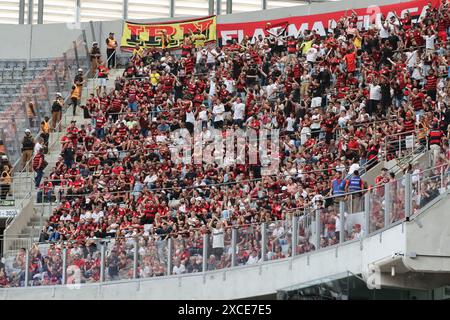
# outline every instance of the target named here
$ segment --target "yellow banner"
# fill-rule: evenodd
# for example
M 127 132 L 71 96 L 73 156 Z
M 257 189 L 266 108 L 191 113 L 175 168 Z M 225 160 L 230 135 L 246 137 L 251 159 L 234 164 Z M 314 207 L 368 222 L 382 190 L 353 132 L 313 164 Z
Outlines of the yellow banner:
M 211 16 L 206 18 L 154 24 L 155 23 L 136 23 L 124 21 L 124 25 L 121 42 L 121 48 L 124 50 L 132 50 L 137 43 L 142 47 L 147 48 L 151 47 L 158 48 L 176 49 L 182 47 L 184 36 L 190 36 L 194 41 L 196 48 L 205 44 L 216 40 L 216 16 Z

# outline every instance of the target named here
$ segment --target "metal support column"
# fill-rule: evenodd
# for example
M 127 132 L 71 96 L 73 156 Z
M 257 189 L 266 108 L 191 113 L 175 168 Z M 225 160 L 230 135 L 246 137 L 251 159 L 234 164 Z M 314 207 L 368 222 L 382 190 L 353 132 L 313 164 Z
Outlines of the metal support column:
M 101 249 L 100 247 L 101 252 L 100 269 L 100 283 L 101 283 L 105 281 L 105 255 L 106 243 L 104 242 L 102 243 L 101 244 Z
M 364 205 L 365 203 L 364 212 L 364 237 L 368 237 L 370 233 L 370 191 L 364 195 Z
M 315 221 L 316 239 L 316 250 L 320 249 L 321 232 L 320 211 L 321 210 L 317 209 L 315 211 Z
M 86 32 L 83 28 L 82 33 L 83 41 L 86 53 L 86 58 L 88 62 L 89 71 L 90 70 L 92 69 L 92 60 L 90 58 L 90 53 L 89 48 L 87 43 L 87 39 Z M 94 76 L 93 74 L 92 76 Z M 90 74 L 90 71 L 89 72 Z
M 75 23 L 78 24 L 80 23 L 81 19 L 81 0 L 76 0 L 75 15 Z
M 232 14 L 232 0 L 225 0 L 227 1 L 226 4 L 226 14 Z
M 390 183 L 386 183 L 384 187 L 384 195 L 385 199 L 384 203 L 385 203 L 384 222 L 384 226 L 385 228 L 389 226 L 392 213 L 392 205 L 391 192 L 391 188 Z
M 67 266 L 67 249 L 65 248 L 63 248 L 62 253 L 62 285 L 64 285 L 66 284 Z
M 25 252 L 25 267 L 24 274 L 25 272 L 24 279 L 24 286 L 27 287 L 28 287 L 29 271 L 30 261 L 29 256 L 30 252 L 29 249 L 26 249 Z
M 24 24 L 25 10 L 25 0 L 20 0 L 19 5 L 19 24 Z
M 440 177 L 441 183 L 440 185 L 441 189 L 445 188 L 444 177 L 444 167 L 443 164 L 440 168 Z
M 266 227 L 266 223 L 262 223 L 261 226 L 261 255 L 262 261 L 266 261 L 267 259 L 267 238 Z
M 171 275 L 172 273 L 172 257 L 173 239 L 170 237 L 169 236 L 168 243 L 168 251 L 167 268 L 167 275 Z
M 345 229 L 344 231 L 345 223 L 345 205 L 344 201 L 340 201 L 342 202 L 339 202 L 339 220 L 340 226 L 339 239 L 339 243 L 343 243 L 344 242 L 345 234 Z
M 39 24 L 43 24 L 44 7 L 44 0 L 38 0 L 38 14 L 37 23 Z
M 137 273 L 138 267 L 138 254 L 139 246 L 138 239 L 137 236 L 134 240 L 134 247 L 133 264 L 133 279 L 137 279 L 138 277 L 138 271 Z
M 409 218 L 412 212 L 412 185 L 411 174 L 408 172 L 407 172 L 404 177 L 405 181 L 405 214 L 406 218 Z
M 81 68 L 80 67 L 78 53 L 76 42 L 77 41 L 73 41 L 74 52 L 76 61 L 77 69 Z
M 124 20 L 128 19 L 128 0 L 123 0 L 123 18 Z
M 203 250 L 202 254 L 203 256 L 202 267 L 202 271 L 204 274 L 207 270 L 208 250 L 207 251 L 208 245 L 208 234 L 204 234 L 203 237 Z
M 169 15 L 171 18 L 175 16 L 175 0 L 169 0 Z
M 266 10 L 267 8 L 267 0 L 262 0 L 262 10 Z
M 214 0 L 208 0 L 208 14 L 210 15 L 214 15 Z
M 28 0 L 28 24 L 33 24 L 33 17 L 34 1 L 32 0 Z
M 231 267 L 235 267 L 236 265 L 236 254 L 237 236 L 237 230 L 236 228 L 232 228 L 232 232 L 231 245 L 232 249 L 231 260 Z
M 53 69 L 54 74 L 57 87 L 58 92 L 61 92 L 61 86 L 58 73 L 57 70 L 56 64 L 55 66 L 54 64 Z
M 96 37 L 95 32 L 94 23 L 91 19 L 91 21 L 89 21 L 91 32 L 91 34 L 93 42 L 96 42 Z
M 221 13 L 221 8 L 222 0 L 216 0 L 216 15 L 220 15 Z
M 292 256 L 293 258 L 296 254 L 296 249 L 298 241 L 298 217 L 294 215 L 293 214 L 292 221 L 292 239 L 291 248 Z

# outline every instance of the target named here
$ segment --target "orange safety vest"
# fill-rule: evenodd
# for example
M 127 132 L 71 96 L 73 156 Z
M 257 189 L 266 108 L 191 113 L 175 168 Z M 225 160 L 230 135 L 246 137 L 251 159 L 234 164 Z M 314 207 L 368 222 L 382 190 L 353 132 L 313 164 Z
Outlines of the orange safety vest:
M 107 48 L 110 49 L 115 49 L 115 41 L 117 41 L 113 38 L 114 39 L 108 38 Z

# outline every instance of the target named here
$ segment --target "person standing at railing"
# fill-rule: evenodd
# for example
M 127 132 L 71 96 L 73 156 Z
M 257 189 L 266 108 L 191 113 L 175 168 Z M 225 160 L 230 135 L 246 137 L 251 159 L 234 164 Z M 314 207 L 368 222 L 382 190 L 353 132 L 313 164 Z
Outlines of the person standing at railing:
M 31 160 L 33 155 L 33 151 L 35 143 L 33 138 L 29 129 L 25 129 L 25 135 L 22 141 L 22 162 L 23 168 L 27 167 L 28 172 L 31 172 L 32 170 L 30 163 Z
M 60 124 L 62 112 L 62 108 L 64 104 L 64 101 L 62 97 L 61 93 L 58 92 L 56 95 L 56 99 L 54 100 L 51 108 L 52 114 L 52 130 L 55 131 L 57 130 L 56 127 L 58 123 L 58 131 L 61 132 L 61 122 Z
M 11 175 L 11 171 L 10 166 L 6 165 L 4 165 L 0 170 L 1 174 L 0 175 L 0 199 L 4 200 L 9 192 L 12 181 Z
M 361 178 L 358 170 L 355 170 L 350 178 L 346 180 L 346 192 L 348 193 L 352 193 L 353 203 L 353 212 L 359 212 L 361 208 L 360 209 L 361 198 L 362 194 L 361 191 L 366 188 L 366 184 Z
M 78 102 L 81 98 L 81 87 L 76 85 L 73 85 L 71 89 L 71 104 L 73 108 L 73 116 L 77 115 L 76 114 L 76 110 L 78 103 Z
M 111 69 L 115 68 L 116 64 L 116 49 L 118 46 L 118 44 L 114 37 L 114 33 L 110 31 L 109 36 L 106 40 L 107 50 L 108 68 Z
M 43 149 L 41 148 L 38 153 L 34 157 L 32 161 L 33 166 L 33 170 L 36 172 L 35 183 L 35 187 L 38 188 L 39 186 L 44 173 L 44 170 L 48 163 L 45 161 L 45 157 L 43 153 Z
M 91 74 L 94 75 L 95 71 L 96 73 L 97 68 L 101 63 L 101 54 L 100 49 L 98 45 L 98 42 L 93 42 L 92 47 L 90 52 L 91 68 Z
M 100 63 L 97 69 L 97 87 L 96 89 L 97 97 L 100 97 L 101 91 L 102 93 L 102 88 L 105 93 L 107 93 L 106 90 L 107 82 L 108 80 L 109 70 L 106 66 L 105 63 Z
M 439 129 L 438 124 L 438 123 L 434 122 L 433 126 L 428 135 L 428 139 L 429 147 L 432 152 L 432 164 L 433 168 L 435 166 L 439 156 L 440 155 L 442 140 L 444 137 L 443 131 Z
M 45 116 L 44 121 L 41 122 L 40 128 L 40 132 L 39 134 L 41 138 L 42 136 L 43 142 L 44 154 L 47 154 L 48 152 L 48 146 L 50 130 L 49 117 L 47 116 Z
M 81 99 L 82 92 L 83 86 L 85 82 L 83 74 L 83 69 L 79 68 L 77 74 L 74 79 L 74 86 L 72 86 L 71 97 L 71 103 L 73 107 L 73 116 L 77 115 L 76 114 L 76 108 Z

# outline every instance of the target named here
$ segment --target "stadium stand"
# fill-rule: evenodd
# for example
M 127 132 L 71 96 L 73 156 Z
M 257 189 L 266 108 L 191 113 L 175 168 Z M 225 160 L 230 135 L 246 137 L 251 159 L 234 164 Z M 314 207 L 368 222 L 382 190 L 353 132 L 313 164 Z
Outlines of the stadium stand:
M 121 76 L 109 80 L 109 90 L 98 95 L 94 92 L 81 106 L 83 117 L 67 126 L 60 140 L 60 154 L 38 187 L 37 202 L 56 203 L 52 213 L 40 232 L 39 243 L 8 257 L 0 277 L 0 285 L 5 287 L 84 283 L 199 272 L 252 264 L 301 254 L 361 237 L 405 218 L 406 172 L 412 179 L 413 211 L 419 210 L 450 187 L 449 170 L 449 141 L 450 110 L 448 106 L 448 53 L 446 47 L 449 20 L 446 7 L 430 8 L 418 23 L 412 23 L 411 17 L 383 19 L 381 29 L 358 30 L 356 13 L 341 18 L 333 32 L 322 38 L 313 31 L 305 30 L 298 39 L 277 37 L 229 42 L 226 46 L 197 47 L 194 38 L 186 37 L 181 55 L 166 51 L 136 49 Z M 245 164 L 175 163 L 173 156 L 179 146 L 190 145 L 196 119 L 201 120 L 202 149 L 214 142 L 214 130 L 245 130 L 280 129 L 280 151 L 269 156 L 281 159 L 277 173 L 265 175 L 260 171 L 266 158 L 259 156 L 256 165 Z M 374 183 L 368 183 L 364 174 L 379 172 L 379 162 L 404 159 L 406 164 L 377 176 Z M 430 155 L 432 165 L 413 167 L 410 159 L 421 154 Z M 363 231 L 361 214 L 369 201 L 371 211 L 368 229 Z M 5 79 L 14 79 L 14 67 L 23 68 L 19 63 L 5 65 Z M 100 85 L 107 72 L 104 66 L 99 68 L 95 80 Z M 32 69 L 47 68 L 42 61 L 33 64 Z M 105 271 L 102 275 L 101 254 L 105 256 Z M 238 249 L 235 256 L 231 249 L 234 241 Z M 315 227 L 314 221 L 320 221 L 320 230 Z

